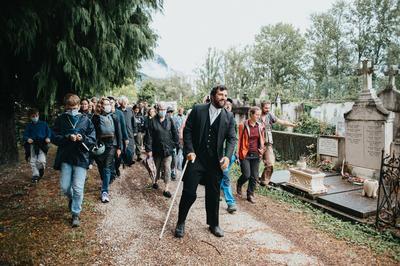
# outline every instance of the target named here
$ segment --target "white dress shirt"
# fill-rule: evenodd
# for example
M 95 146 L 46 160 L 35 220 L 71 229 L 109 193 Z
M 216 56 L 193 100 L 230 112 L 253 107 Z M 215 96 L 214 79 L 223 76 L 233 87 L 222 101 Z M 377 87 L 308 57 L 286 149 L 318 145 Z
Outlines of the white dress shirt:
M 211 126 L 221 112 L 222 110 L 222 108 L 217 108 L 212 104 L 210 104 L 209 112 L 210 124 Z

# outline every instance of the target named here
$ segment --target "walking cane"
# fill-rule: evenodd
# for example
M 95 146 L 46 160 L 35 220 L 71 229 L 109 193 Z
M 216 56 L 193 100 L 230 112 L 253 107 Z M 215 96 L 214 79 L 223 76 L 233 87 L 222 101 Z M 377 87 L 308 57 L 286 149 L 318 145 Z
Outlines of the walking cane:
M 180 176 L 176 190 L 172 199 L 172 201 L 169 208 L 164 224 L 161 232 L 159 238 L 159 240 L 161 240 L 163 236 L 165 229 L 166 226 L 169 219 L 169 217 L 173 207 L 175 199 L 178 193 L 180 186 L 181 183 L 187 166 L 188 165 L 188 161 L 187 160 L 184 166 L 183 170 Z M 193 160 L 192 162 L 193 164 L 195 160 Z

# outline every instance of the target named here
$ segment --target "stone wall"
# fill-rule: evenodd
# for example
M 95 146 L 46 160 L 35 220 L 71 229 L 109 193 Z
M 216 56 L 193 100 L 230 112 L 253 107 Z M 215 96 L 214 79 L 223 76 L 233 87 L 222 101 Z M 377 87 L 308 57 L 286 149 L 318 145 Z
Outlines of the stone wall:
M 307 156 L 309 152 L 306 146 L 314 144 L 315 149 L 315 153 L 317 147 L 318 137 L 313 135 L 294 133 L 285 132 L 279 131 L 273 131 L 274 148 L 281 157 L 281 160 L 286 160 L 284 161 L 290 160 L 295 161 L 299 160 L 300 156 Z

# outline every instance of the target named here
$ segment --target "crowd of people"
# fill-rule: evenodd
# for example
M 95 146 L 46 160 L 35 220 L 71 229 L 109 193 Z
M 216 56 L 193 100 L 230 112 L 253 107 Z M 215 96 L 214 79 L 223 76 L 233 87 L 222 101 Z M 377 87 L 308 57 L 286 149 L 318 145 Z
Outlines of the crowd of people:
M 175 233 L 176 237 L 184 237 L 185 221 L 190 208 L 196 199 L 196 191 L 199 183 L 205 185 L 207 221 L 211 233 L 219 237 L 223 236 L 223 232 L 219 225 L 219 209 L 220 193 L 222 189 L 229 214 L 237 211 L 236 200 L 232 191 L 229 172 L 234 162 L 240 163 L 241 175 L 236 184 L 237 197 L 244 197 L 251 203 L 256 203 L 254 192 L 258 183 L 262 186 L 267 185 L 272 175 L 274 160 L 272 133 L 272 124 L 277 123 L 287 126 L 296 126 L 291 122 L 279 119 L 270 112 L 271 102 L 265 102 L 259 107 L 255 106 L 250 108 L 248 118 L 237 126 L 232 110 L 232 100 L 227 97 L 227 87 L 220 85 L 214 87 L 201 104 L 197 104 L 185 114 L 184 108 L 180 107 L 176 111 L 162 101 L 152 106 L 145 102 L 130 105 L 128 98 L 124 96 L 117 99 L 111 96 L 98 98 L 80 99 L 76 94 L 67 94 L 64 98 L 64 112 L 58 115 L 51 130 L 46 122 L 39 120 L 39 110 L 34 108 L 30 109 L 28 114 L 31 121 L 27 124 L 23 138 L 26 156 L 32 168 L 32 182 L 37 183 L 45 175 L 46 157 L 50 142 L 58 147 L 53 167 L 60 172 L 60 188 L 67 198 L 73 227 L 79 226 L 87 171 L 96 165 L 102 181 L 100 200 L 104 203 L 110 202 L 110 184 L 121 175 L 121 165 L 129 167 L 140 161 L 144 163 L 150 174 L 153 189 L 159 189 L 159 180 L 163 180 L 162 195 L 171 198 L 171 182 L 176 179 L 186 163 L 187 168 L 183 178 L 184 183 Z M 247 196 L 243 196 L 242 187 L 248 181 Z M 265 165 L 263 173 L 259 176 L 259 165 L 261 161 Z

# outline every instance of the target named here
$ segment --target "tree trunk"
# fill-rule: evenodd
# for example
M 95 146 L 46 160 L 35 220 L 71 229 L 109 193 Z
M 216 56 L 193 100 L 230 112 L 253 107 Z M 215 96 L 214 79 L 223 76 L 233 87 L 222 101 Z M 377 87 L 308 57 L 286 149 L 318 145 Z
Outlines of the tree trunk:
M 2 99 L 3 103 L 0 103 L 0 165 L 14 163 L 18 162 L 18 157 L 17 140 L 16 133 L 15 114 L 15 110 L 14 101 L 11 99 L 7 99 L 8 97 Z

